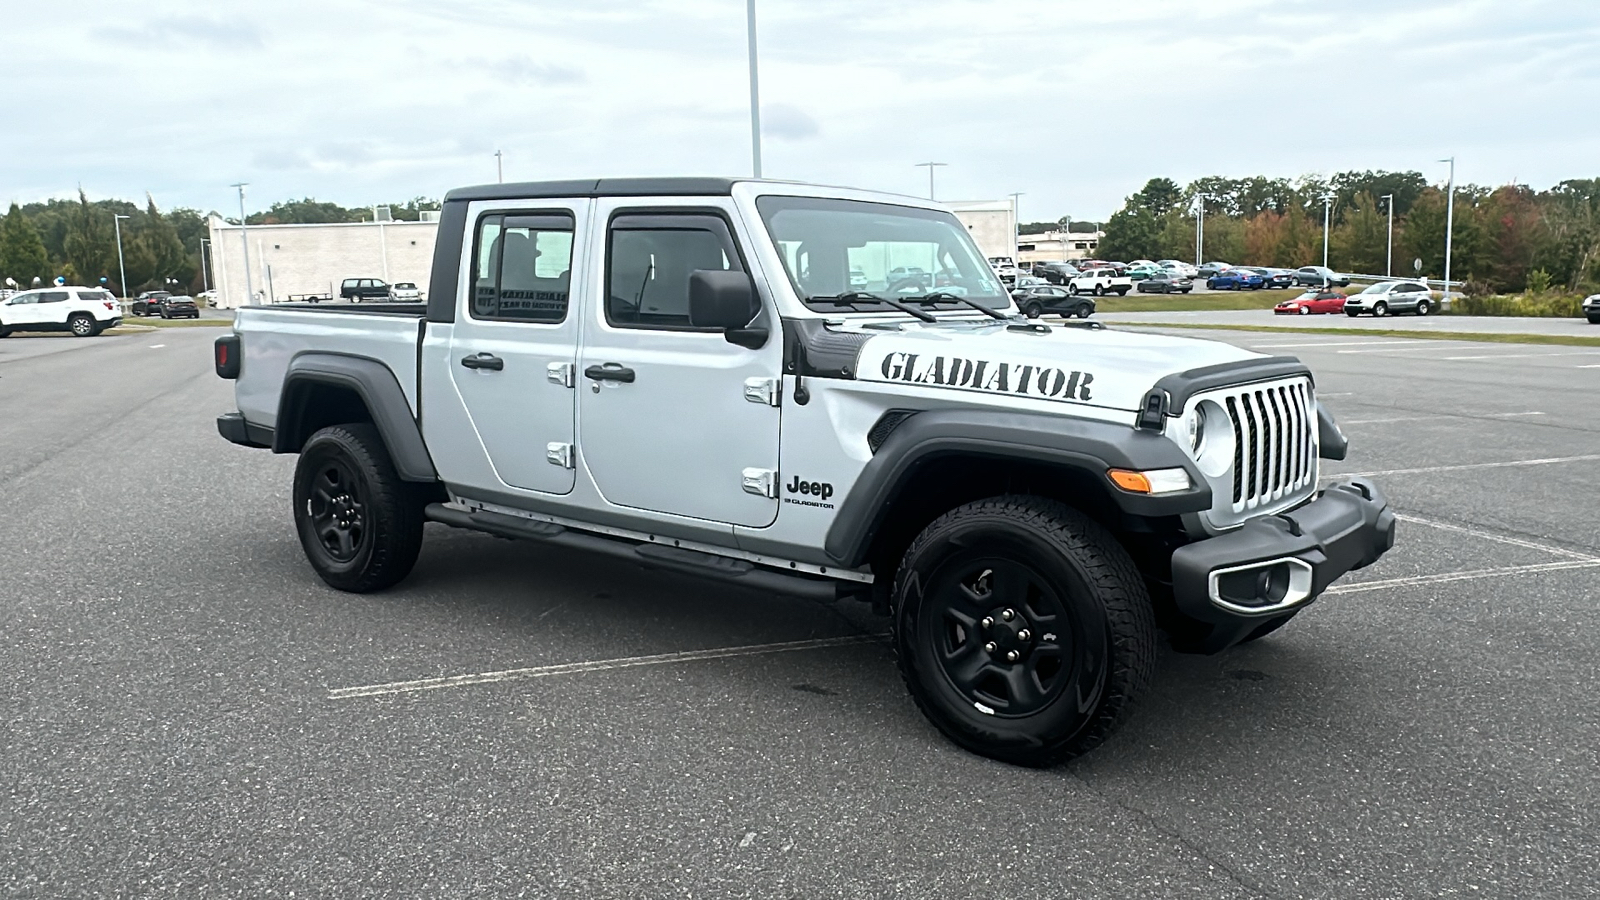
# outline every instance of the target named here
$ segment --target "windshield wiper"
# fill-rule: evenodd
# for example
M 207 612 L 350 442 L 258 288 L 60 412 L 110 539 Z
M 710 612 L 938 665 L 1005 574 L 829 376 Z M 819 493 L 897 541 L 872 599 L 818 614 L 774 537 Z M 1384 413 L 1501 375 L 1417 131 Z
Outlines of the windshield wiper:
M 980 311 L 992 318 L 1004 321 L 1010 319 L 1006 315 L 992 308 L 966 297 L 942 291 L 936 291 L 912 299 L 917 301 L 932 302 L 943 300 L 950 300 L 958 302 Z
M 806 297 L 806 302 L 818 301 L 831 302 L 840 306 L 851 306 L 861 301 L 870 301 L 884 304 L 904 312 L 924 322 L 935 323 L 939 320 L 929 313 L 898 300 L 860 291 L 850 291 L 835 295 L 814 295 Z

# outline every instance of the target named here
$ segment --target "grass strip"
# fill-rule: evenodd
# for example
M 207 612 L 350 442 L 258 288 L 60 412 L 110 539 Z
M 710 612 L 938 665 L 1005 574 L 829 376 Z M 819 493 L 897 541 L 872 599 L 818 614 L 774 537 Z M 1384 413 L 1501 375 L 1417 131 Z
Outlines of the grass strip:
M 1301 334 L 1350 335 L 1361 335 L 1413 339 L 1547 345 L 1600 346 L 1600 336 L 1528 334 L 1518 333 L 1444 332 L 1391 329 L 1343 328 L 1299 328 L 1256 325 L 1140 322 L 1107 322 L 1107 326 L 1124 327 L 1138 327 Z
M 1298 292 L 1246 292 L 1221 294 L 1184 295 L 1164 294 L 1131 294 L 1126 297 L 1109 296 L 1094 298 L 1098 310 L 1103 313 L 1122 312 L 1149 312 L 1270 309 L 1284 300 L 1299 296 Z
M 233 324 L 230 320 L 220 319 L 169 319 L 151 318 L 124 322 L 115 328 L 109 329 L 104 333 L 115 334 L 136 333 L 136 328 L 177 328 L 200 327 L 229 327 Z M 124 330 L 133 325 L 135 329 Z

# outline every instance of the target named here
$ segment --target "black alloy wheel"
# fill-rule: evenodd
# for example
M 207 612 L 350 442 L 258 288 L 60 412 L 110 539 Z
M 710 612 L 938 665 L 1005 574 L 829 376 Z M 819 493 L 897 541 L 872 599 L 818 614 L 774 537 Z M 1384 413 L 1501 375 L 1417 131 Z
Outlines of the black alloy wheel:
M 417 486 L 401 480 L 376 429 L 370 424 L 356 423 L 326 427 L 312 435 L 302 450 L 294 477 L 294 512 L 298 534 L 309 562 L 318 575 L 335 589 L 360 593 L 392 586 L 408 574 L 419 554 L 423 532 L 422 495 Z
M 1077 317 L 1081 319 L 1087 319 L 1092 315 L 1094 308 L 1092 304 L 1086 303 L 1080 303 L 1075 310 Z
M 910 546 L 895 579 L 893 620 L 897 655 L 904 680 L 923 713 L 952 740 L 975 753 L 1022 765 L 1051 765 L 1093 749 L 1115 729 L 1149 679 L 1155 656 L 1154 617 L 1143 580 L 1122 547 L 1091 519 L 1056 501 L 1030 496 L 1003 496 L 966 504 L 936 519 Z
M 1030 302 L 1024 309 L 1024 315 L 1030 319 L 1036 319 L 1041 317 L 1043 313 L 1041 305 L 1036 302 Z

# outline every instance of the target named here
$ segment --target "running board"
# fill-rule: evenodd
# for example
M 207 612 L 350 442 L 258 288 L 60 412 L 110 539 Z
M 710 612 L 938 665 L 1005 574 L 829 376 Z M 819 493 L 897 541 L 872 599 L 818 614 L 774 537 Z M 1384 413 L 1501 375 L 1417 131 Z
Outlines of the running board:
M 571 529 L 559 524 L 525 519 L 484 510 L 470 512 L 438 502 L 425 506 L 424 515 L 430 521 L 507 538 L 536 540 L 553 546 L 601 554 L 633 562 L 646 567 L 716 579 L 761 592 L 778 593 L 822 601 L 855 598 L 870 590 L 871 585 L 788 573 L 760 566 L 748 561 L 669 546 L 634 542 Z

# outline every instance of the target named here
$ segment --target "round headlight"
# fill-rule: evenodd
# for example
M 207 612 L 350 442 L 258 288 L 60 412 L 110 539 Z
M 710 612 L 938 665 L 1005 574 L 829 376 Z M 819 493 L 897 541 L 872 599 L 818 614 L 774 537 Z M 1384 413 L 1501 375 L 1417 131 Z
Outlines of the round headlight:
M 1186 424 L 1188 442 L 1192 454 L 1198 454 L 1205 435 L 1205 414 L 1203 408 L 1198 406 L 1184 416 Z
M 1232 469 L 1235 447 L 1234 432 L 1226 410 L 1212 400 L 1206 400 L 1198 404 L 1195 413 L 1196 422 L 1193 440 L 1194 457 L 1201 471 L 1207 476 L 1213 478 L 1221 477 Z

